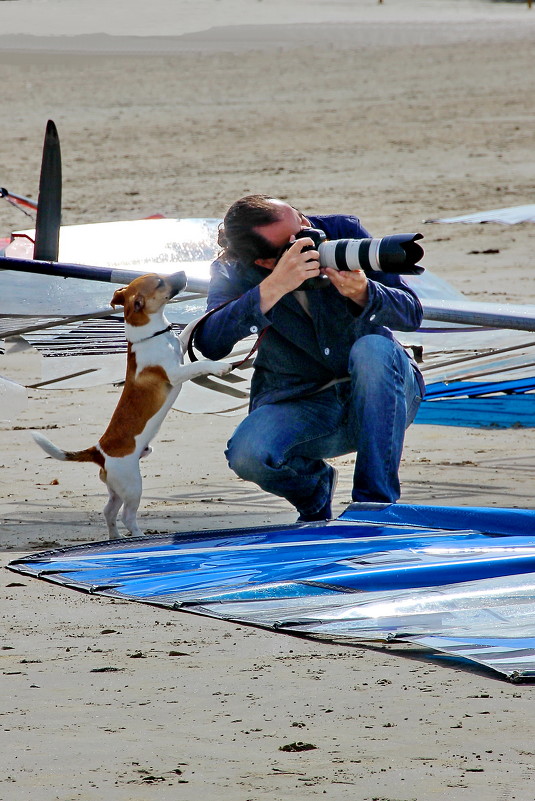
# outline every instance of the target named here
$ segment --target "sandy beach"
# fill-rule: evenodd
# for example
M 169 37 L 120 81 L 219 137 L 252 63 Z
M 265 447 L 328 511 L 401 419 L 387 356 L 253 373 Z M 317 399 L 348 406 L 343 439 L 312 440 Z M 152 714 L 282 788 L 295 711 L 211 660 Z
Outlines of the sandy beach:
M 64 224 L 138 218 L 157 213 L 177 217 L 221 217 L 231 201 L 248 192 L 268 192 L 313 213 L 355 212 L 374 234 L 420 230 L 425 234 L 426 266 L 473 299 L 534 303 L 533 225 L 423 225 L 423 219 L 533 203 L 535 126 L 533 57 L 535 14 L 526 4 L 440 0 L 331 1 L 291 0 L 158 0 L 152 3 L 15 0 L 0 3 L 0 186 L 36 198 L 44 128 L 49 117 L 57 123 L 63 151 L 63 220 Z M 88 596 L 2 570 L 2 670 L 0 799 L 52 801 L 179 799 L 194 801 L 209 795 L 225 801 L 280 801 L 325 797 L 339 801 L 534 801 L 533 756 L 533 684 L 514 686 L 488 670 L 465 666 L 409 646 L 328 645 L 148 606 Z M 16 420 L 0 422 L 0 505 L 2 565 L 25 553 L 105 539 L 101 514 L 106 492 L 92 468 L 43 460 L 28 431 L 42 429 L 58 444 L 84 448 L 99 439 L 121 390 L 108 386 L 82 390 L 29 390 L 30 406 Z M 290 506 L 238 480 L 225 465 L 223 447 L 239 418 L 170 413 L 145 464 L 140 524 L 146 531 L 169 532 L 292 521 Z M 401 473 L 404 502 L 534 508 L 535 434 L 530 430 L 492 431 L 417 425 L 408 431 Z M 0 372 L 26 385 L 40 380 L 40 356 L 13 340 L 0 362 Z M 350 500 L 352 458 L 336 459 L 341 477 L 334 503 L 339 514 Z M 32 225 L 20 212 L 0 200 L 0 236 Z M 298 740 L 316 747 L 299 753 L 279 749 Z

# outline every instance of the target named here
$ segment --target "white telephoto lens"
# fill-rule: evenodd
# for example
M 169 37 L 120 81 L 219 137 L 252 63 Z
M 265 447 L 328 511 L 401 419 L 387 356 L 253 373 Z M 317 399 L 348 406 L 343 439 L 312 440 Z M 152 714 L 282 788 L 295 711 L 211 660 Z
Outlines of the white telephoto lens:
M 320 244 L 318 248 L 319 255 L 319 259 L 321 267 L 329 267 L 335 269 L 339 269 L 338 265 L 336 262 L 336 256 L 335 254 L 337 242 L 335 241 L 327 241 Z

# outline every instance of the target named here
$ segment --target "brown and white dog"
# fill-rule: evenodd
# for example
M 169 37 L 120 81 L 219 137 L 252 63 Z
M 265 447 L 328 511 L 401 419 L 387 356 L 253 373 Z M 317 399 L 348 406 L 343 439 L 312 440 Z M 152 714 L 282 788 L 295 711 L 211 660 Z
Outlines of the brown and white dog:
M 186 281 L 183 271 L 167 277 L 151 274 L 134 279 L 127 287 L 116 290 L 110 306 L 124 306 L 126 338 L 128 342 L 127 367 L 123 392 L 106 431 L 95 446 L 76 452 L 63 451 L 40 434 L 32 433 L 37 444 L 51 456 L 59 460 L 96 463 L 100 468 L 100 477 L 107 485 L 109 496 L 104 512 L 110 539 L 121 537 L 117 525 L 117 516 L 122 505 L 122 521 L 131 535 L 139 537 L 142 533 L 137 522 L 137 514 L 142 492 L 142 480 L 138 461 L 152 451 L 149 444 L 158 431 L 167 413 L 180 392 L 181 386 L 187 380 L 206 375 L 224 375 L 232 369 L 230 364 L 205 360 L 183 365 L 183 345 L 172 329 L 164 314 L 165 304 L 185 287 Z

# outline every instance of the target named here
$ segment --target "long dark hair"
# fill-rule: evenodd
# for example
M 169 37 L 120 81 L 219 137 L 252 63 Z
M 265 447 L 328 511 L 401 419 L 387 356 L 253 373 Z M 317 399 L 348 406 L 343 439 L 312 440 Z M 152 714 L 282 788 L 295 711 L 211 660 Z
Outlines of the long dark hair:
M 273 245 L 253 229 L 271 224 L 280 220 L 280 211 L 274 203 L 274 198 L 268 195 L 257 194 L 243 197 L 231 205 L 219 227 L 218 242 L 221 248 L 218 258 L 226 262 L 237 262 L 243 266 L 253 265 L 258 258 L 277 258 L 280 249 Z

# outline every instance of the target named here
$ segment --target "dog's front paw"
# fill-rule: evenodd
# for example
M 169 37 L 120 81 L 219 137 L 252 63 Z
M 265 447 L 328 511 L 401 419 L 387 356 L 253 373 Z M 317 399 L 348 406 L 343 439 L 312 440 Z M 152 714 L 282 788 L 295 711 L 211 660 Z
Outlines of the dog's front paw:
M 207 366 L 209 369 L 210 374 L 218 376 L 223 376 L 229 373 L 233 368 L 233 364 L 217 361 L 215 362 L 208 362 Z

